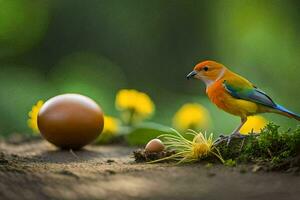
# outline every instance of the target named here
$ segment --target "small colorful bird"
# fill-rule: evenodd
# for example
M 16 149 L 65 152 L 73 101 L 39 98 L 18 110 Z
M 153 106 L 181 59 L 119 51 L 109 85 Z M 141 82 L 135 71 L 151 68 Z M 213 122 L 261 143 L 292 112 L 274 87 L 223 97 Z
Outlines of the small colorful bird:
M 241 117 L 241 123 L 233 132 L 229 138 L 228 143 L 232 137 L 242 137 L 239 131 L 246 121 L 248 116 L 254 115 L 256 114 L 270 112 L 280 114 L 300 121 L 300 115 L 297 114 L 288 110 L 282 106 L 276 103 L 264 92 L 258 88 L 246 79 L 233 72 L 228 69 L 222 64 L 212 61 L 205 61 L 198 64 L 194 67 L 194 70 L 187 75 L 187 79 L 193 78 L 202 80 L 206 85 L 206 92 L 210 100 L 220 108 L 229 113 Z

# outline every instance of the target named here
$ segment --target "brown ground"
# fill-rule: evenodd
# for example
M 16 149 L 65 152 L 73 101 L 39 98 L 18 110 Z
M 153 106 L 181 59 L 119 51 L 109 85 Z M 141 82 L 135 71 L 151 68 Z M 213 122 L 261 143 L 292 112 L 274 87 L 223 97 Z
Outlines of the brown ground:
M 17 145 L 9 144 L 3 141 L 0 144 L 0 194 L 0 199 L 107 199 L 111 200 L 118 199 L 178 199 L 182 200 L 191 199 L 247 199 L 251 200 L 266 199 L 276 199 L 300 200 L 300 176 L 295 174 L 279 172 L 251 172 L 252 166 L 247 166 L 231 168 L 218 165 L 208 168 L 201 164 L 174 166 L 167 164 L 137 164 L 132 157 L 132 148 L 113 146 L 88 146 L 84 150 L 73 153 L 66 151 L 61 151 L 43 141 L 37 140 Z

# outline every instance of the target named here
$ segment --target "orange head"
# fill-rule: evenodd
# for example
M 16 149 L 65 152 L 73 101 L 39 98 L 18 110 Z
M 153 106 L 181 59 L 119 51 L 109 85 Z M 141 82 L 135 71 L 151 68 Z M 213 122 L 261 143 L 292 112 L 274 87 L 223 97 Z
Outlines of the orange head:
M 223 77 L 227 69 L 224 65 L 221 64 L 214 61 L 205 61 L 198 63 L 194 68 L 194 70 L 187 75 L 187 79 L 193 78 L 202 80 L 207 86 Z

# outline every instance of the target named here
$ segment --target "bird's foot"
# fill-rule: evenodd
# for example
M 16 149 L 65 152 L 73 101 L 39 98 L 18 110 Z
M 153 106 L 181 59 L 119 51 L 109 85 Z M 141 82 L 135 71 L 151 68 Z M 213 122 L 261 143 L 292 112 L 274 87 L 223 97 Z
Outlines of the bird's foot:
M 228 136 L 220 135 L 219 138 L 215 141 L 214 145 L 217 145 L 224 141 L 226 141 L 227 147 L 230 144 L 231 140 L 236 138 L 243 139 L 247 137 L 246 135 L 243 135 L 238 132 L 235 132 Z
M 235 138 L 242 139 L 246 138 L 246 135 L 243 135 L 238 132 L 236 132 L 232 133 L 232 134 L 228 136 L 227 141 L 227 146 L 230 144 L 231 140 Z

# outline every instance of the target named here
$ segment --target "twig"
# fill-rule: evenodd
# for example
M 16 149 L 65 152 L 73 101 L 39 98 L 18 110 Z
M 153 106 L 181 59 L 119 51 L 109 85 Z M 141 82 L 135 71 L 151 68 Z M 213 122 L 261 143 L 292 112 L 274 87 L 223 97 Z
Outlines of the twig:
M 245 141 L 246 138 L 243 138 L 241 144 L 240 148 L 240 152 L 241 152 L 244 145 Z
M 71 148 L 69 152 L 72 154 L 72 155 L 78 159 L 80 159 L 79 156 L 76 155 L 72 149 Z

